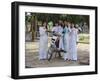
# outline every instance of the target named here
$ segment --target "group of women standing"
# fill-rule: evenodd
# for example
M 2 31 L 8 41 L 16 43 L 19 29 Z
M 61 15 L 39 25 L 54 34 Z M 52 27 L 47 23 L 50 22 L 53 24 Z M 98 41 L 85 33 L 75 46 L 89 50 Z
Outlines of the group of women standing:
M 77 60 L 77 44 L 76 46 L 77 42 L 76 44 L 77 40 L 77 36 L 78 30 L 79 29 L 75 28 L 75 24 L 73 23 L 72 23 L 65 21 L 64 22 L 60 21 L 54 24 L 56 25 L 52 28 L 52 32 L 53 31 L 60 34 L 59 41 L 59 45 L 58 49 L 60 50 L 64 50 L 64 54 L 63 57 L 65 61 L 68 60 L 78 61 Z M 40 41 L 39 46 L 40 44 L 39 49 L 39 59 L 42 60 L 47 59 L 47 55 L 48 45 L 48 36 L 47 32 L 48 34 L 47 29 L 47 23 L 45 22 L 44 21 L 43 26 L 39 27 L 40 37 Z

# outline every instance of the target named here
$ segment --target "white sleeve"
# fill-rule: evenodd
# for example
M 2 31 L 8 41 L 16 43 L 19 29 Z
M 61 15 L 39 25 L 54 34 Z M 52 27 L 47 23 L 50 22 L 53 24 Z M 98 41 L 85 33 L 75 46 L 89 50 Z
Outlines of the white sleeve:
M 71 32 L 71 28 L 68 28 L 69 32 Z
M 55 31 L 55 27 L 54 28 L 53 26 L 52 31 Z
M 40 27 L 39 30 L 40 36 L 45 34 L 45 33 L 42 27 Z
M 78 34 L 78 29 L 76 29 L 76 41 L 78 42 L 79 41 Z
M 63 29 L 62 27 L 59 31 L 59 33 L 62 37 L 63 35 L 62 31 L 63 33 Z

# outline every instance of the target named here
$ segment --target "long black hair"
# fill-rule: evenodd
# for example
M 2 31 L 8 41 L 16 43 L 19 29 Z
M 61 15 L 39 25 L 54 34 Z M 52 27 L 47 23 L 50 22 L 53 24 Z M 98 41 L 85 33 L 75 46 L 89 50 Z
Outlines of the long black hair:
M 43 23 L 42 21 L 42 25 L 43 27 L 45 22 L 46 24 L 46 26 L 45 26 L 47 30 L 47 22 L 45 20 Z

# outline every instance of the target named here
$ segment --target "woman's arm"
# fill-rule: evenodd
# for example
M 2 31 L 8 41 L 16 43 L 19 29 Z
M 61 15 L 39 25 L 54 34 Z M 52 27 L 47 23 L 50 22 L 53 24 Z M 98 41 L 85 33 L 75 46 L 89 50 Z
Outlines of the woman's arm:
M 39 29 L 40 36 L 43 36 L 45 34 L 45 30 L 41 27 Z

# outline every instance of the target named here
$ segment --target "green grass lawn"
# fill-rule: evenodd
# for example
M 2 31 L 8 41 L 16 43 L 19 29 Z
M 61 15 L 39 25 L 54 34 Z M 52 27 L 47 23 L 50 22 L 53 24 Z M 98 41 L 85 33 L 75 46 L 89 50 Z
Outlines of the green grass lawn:
M 79 34 L 79 43 L 89 44 L 89 34 L 86 34 L 83 33 Z

